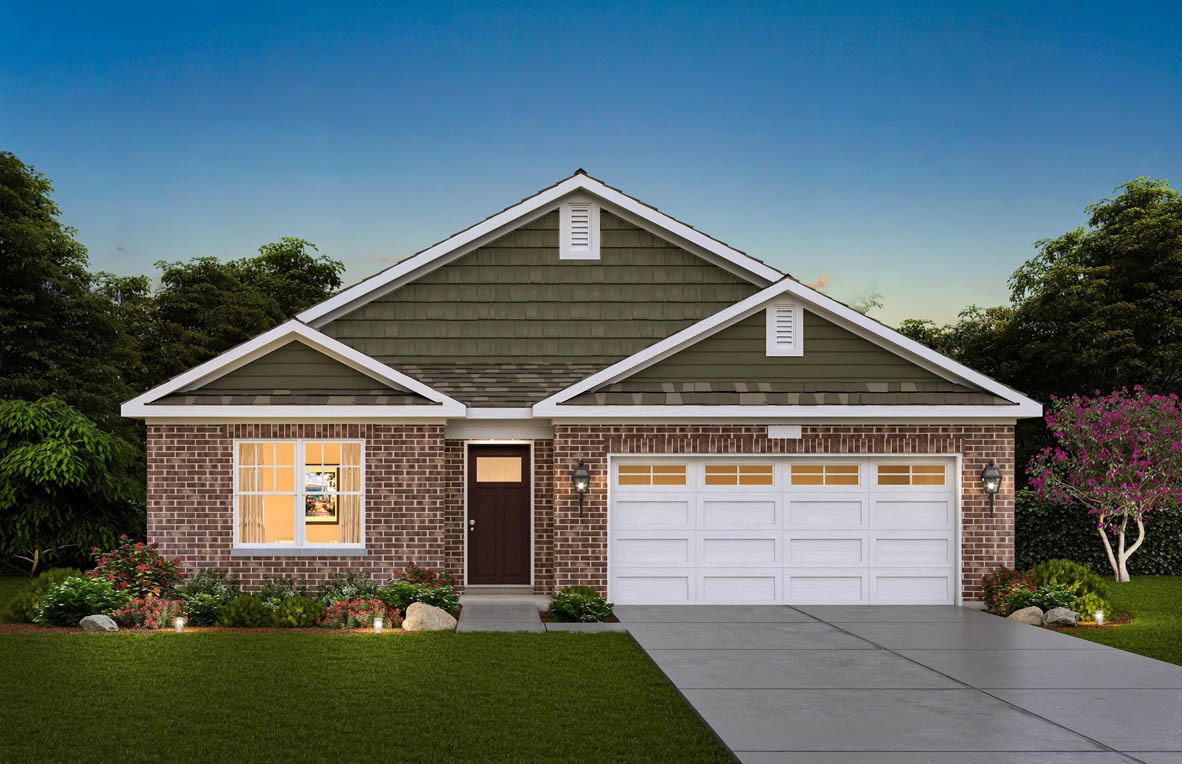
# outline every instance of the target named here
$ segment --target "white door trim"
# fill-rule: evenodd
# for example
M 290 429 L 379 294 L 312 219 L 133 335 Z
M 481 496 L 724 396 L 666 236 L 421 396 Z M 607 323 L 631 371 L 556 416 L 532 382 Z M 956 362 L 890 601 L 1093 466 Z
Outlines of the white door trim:
M 536 564 L 535 514 L 536 479 L 536 464 L 534 440 L 481 439 L 483 440 L 464 440 L 462 477 L 463 487 L 463 515 L 462 520 L 463 546 L 462 579 L 464 588 L 468 589 L 468 484 L 469 446 L 474 445 L 527 445 L 529 449 L 530 473 L 530 552 L 530 587 L 535 586 Z

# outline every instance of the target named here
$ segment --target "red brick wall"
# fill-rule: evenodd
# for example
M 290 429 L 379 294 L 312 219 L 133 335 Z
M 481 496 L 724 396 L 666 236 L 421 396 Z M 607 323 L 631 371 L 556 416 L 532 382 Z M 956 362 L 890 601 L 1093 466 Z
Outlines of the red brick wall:
M 965 599 L 980 599 L 980 579 L 988 569 L 1000 565 L 1013 566 L 1014 488 L 1013 426 L 1005 425 L 805 425 L 800 440 L 768 439 L 766 425 L 632 425 L 556 424 L 554 447 L 554 585 L 559 588 L 576 584 L 590 585 L 606 592 L 607 516 L 607 455 L 652 453 L 833 454 L 962 454 L 962 588 Z M 592 471 L 592 490 L 585 500 L 584 518 L 578 518 L 579 501 L 562 479 L 582 457 Z M 1007 478 L 995 502 L 996 517 L 990 518 L 987 497 L 980 488 L 979 473 L 991 458 Z
M 186 569 L 214 567 L 236 571 L 251 589 L 274 576 L 293 576 L 315 584 L 332 572 L 365 571 L 373 577 L 388 577 L 391 570 L 412 560 L 432 568 L 455 567 L 454 542 L 446 529 L 455 522 L 454 506 L 447 500 L 452 487 L 448 481 L 442 425 L 284 424 L 231 425 L 155 424 L 148 426 L 148 539 L 159 542 L 166 555 L 179 557 Z M 353 438 L 365 440 L 366 535 L 367 557 L 231 557 L 232 531 L 232 443 L 234 438 Z
M 555 473 L 553 457 L 554 445 L 553 440 L 534 440 L 534 590 L 536 594 L 552 594 L 554 590 L 553 529 L 554 523 L 554 487 Z

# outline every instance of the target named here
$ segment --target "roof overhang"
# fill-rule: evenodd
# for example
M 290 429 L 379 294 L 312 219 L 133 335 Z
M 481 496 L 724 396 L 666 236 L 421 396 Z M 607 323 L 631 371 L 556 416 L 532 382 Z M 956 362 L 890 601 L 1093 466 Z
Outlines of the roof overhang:
M 785 276 L 782 272 L 687 225 L 594 178 L 580 172 L 467 229 L 456 234 L 300 313 L 295 318 L 312 326 L 318 327 L 471 251 L 556 208 L 560 200 L 572 193 L 585 192 L 597 198 L 606 210 L 760 286 L 775 282 Z
M 342 421 L 346 418 L 367 421 L 381 418 L 386 421 L 463 416 L 466 408 L 462 403 L 294 319 L 286 322 L 124 403 L 121 408 L 121 416 L 142 419 L 181 418 L 187 421 L 224 421 L 228 419 L 297 418 L 302 421 L 313 420 Z M 173 393 L 198 388 L 267 354 L 292 341 L 298 341 L 388 386 L 417 394 L 428 400 L 430 404 L 390 406 L 335 406 L 313 405 L 298 406 L 204 405 L 200 406 L 158 405 L 153 402 Z

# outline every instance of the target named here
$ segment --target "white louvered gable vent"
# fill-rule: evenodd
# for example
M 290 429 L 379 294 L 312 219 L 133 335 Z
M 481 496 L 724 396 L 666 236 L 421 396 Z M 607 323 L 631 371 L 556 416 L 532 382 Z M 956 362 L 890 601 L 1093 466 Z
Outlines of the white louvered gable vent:
M 800 304 L 783 302 L 770 305 L 766 310 L 766 356 L 803 356 L 803 310 Z
M 560 214 L 560 258 L 578 260 L 599 260 L 599 206 L 593 202 L 579 200 L 562 203 Z

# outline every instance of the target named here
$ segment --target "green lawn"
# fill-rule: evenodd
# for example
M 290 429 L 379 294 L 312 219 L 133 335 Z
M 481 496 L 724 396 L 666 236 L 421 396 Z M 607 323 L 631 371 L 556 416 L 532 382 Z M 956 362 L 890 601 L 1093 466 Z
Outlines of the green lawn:
M 1115 609 L 1132 613 L 1134 618 L 1132 623 L 1115 628 L 1103 630 L 1078 630 L 1065 632 L 1078 637 L 1172 663 L 1182 665 L 1182 576 L 1136 576 L 1126 584 L 1111 584 L 1112 594 L 1109 600 Z
M 0 727 L 0 762 L 103 760 L 134 761 L 348 761 L 459 762 L 467 761 L 724 762 L 732 760 L 628 635 L 455 633 L 367 636 L 302 633 L 164 633 L 99 635 L 76 633 L 0 635 L 0 707 L 14 710 Z

